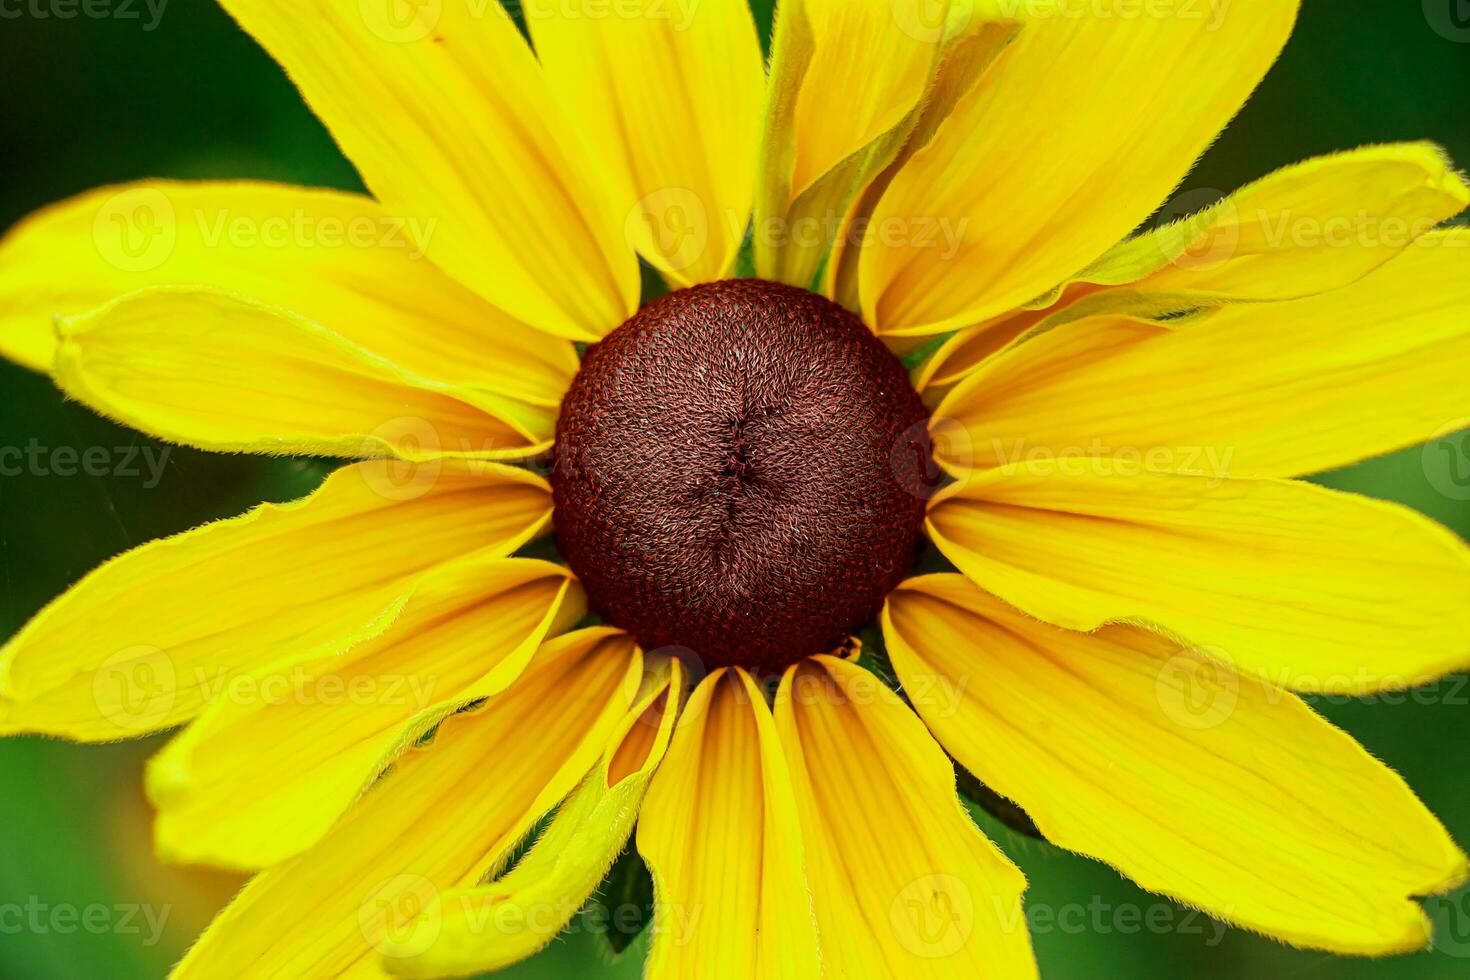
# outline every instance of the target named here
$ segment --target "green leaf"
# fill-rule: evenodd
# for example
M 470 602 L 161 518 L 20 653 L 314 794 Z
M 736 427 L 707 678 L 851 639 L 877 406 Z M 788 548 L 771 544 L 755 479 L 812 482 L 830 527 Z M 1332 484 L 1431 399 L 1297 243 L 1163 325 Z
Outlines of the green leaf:
M 617 860 L 595 896 L 580 914 L 589 933 L 602 938 L 612 956 L 621 956 L 644 932 L 653 918 L 654 888 L 652 877 L 631 840 Z

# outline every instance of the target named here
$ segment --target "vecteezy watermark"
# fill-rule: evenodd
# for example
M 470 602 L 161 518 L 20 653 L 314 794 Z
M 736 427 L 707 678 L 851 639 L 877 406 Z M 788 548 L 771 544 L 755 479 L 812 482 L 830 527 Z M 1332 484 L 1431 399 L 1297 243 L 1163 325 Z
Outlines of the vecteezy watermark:
M 1458 892 L 1429 898 L 1425 902 L 1425 908 L 1433 926 L 1432 948 L 1439 953 L 1457 958 L 1470 959 L 1470 890 L 1462 887 Z
M 140 22 L 143 32 L 151 32 L 159 26 L 169 0 L 0 0 L 0 20 L 32 19 L 37 20 L 72 20 L 77 18 L 92 20 L 113 20 L 125 22 Z
M 1202 937 L 1205 946 L 1214 947 L 1223 942 L 1230 929 L 1225 923 L 1199 910 L 1164 901 L 1142 905 L 1130 902 L 1112 903 L 1095 894 L 1087 904 L 1071 903 L 1056 906 L 1038 902 L 1027 903 L 1024 915 L 1026 925 L 1033 936 L 1051 934 L 1074 935 L 1178 935 Z M 1233 910 L 1227 907 L 1220 911 L 1228 916 Z
M 900 944 L 916 957 L 937 960 L 957 955 L 970 942 L 983 915 L 1009 935 L 1026 931 L 1032 935 L 1181 935 L 1202 937 L 1206 946 L 1218 946 L 1228 934 L 1228 925 L 1200 911 L 1165 901 L 1141 905 L 1132 902 L 1112 903 L 1097 895 L 1086 903 L 1049 904 L 1041 902 L 1016 903 L 999 895 L 977 896 L 964 880 L 950 874 L 929 874 L 903 886 L 890 904 L 887 924 Z M 1220 910 L 1228 916 L 1232 909 Z
M 1461 43 L 1470 43 L 1470 0 L 1422 0 L 1423 13 L 1431 28 L 1441 36 L 1449 40 Z
M 1174 446 L 1160 445 L 1142 446 L 1116 445 L 1100 438 L 1093 438 L 1087 445 L 1053 446 L 1028 444 L 1024 439 L 992 439 L 983 458 L 994 465 L 1003 466 L 1031 463 L 1055 463 L 1057 473 L 1070 476 L 1111 475 L 1119 466 L 1140 467 L 1159 472 L 1175 472 L 1207 477 L 1209 487 L 1219 486 L 1229 477 L 1235 449 L 1227 446 Z M 954 433 L 947 433 L 946 459 L 962 466 L 975 466 L 974 449 L 969 460 L 954 453 L 963 453 L 967 444 Z
M 945 874 L 931 874 L 912 881 L 898 892 L 889 908 L 888 924 L 900 944 L 913 955 L 925 959 L 943 959 L 959 953 L 970 941 L 977 923 L 975 896 L 967 884 L 956 876 Z
M 430 950 L 441 936 L 446 919 L 454 921 L 457 932 L 487 937 L 533 933 L 544 935 L 583 933 L 606 936 L 611 929 L 630 937 L 645 920 L 645 909 L 635 903 L 608 907 L 597 903 L 585 907 L 565 901 L 524 901 L 508 894 L 503 901 L 485 902 L 474 891 L 455 893 L 442 890 L 432 880 L 420 874 L 401 874 L 387 878 L 370 889 L 358 909 L 358 924 L 364 938 L 380 953 L 397 958 L 418 956 Z M 651 930 L 676 947 L 689 944 L 703 916 L 703 906 L 661 902 L 654 905 Z
M 1080 19 L 1096 21 L 1159 21 L 1168 20 L 1200 23 L 1206 31 L 1214 32 L 1222 26 L 1233 5 L 1233 0 L 994 0 L 999 15 L 1009 20 Z M 968 0 L 955 0 L 956 5 L 973 6 Z
M 317 214 L 297 208 L 279 213 L 242 212 L 228 207 L 180 207 L 169 195 L 156 187 L 124 189 L 106 199 L 93 217 L 93 240 L 99 255 L 112 266 L 126 272 L 147 272 L 159 268 L 174 255 L 183 239 L 196 249 L 289 249 L 304 251 L 345 249 L 402 251 L 410 260 L 421 260 L 437 225 L 437 219 L 367 213 L 347 214 Z
M 556 19 L 564 21 L 651 20 L 667 22 L 672 30 L 681 32 L 689 29 L 705 0 L 519 0 L 519 5 L 527 22 L 543 19 Z M 472 4 L 477 0 L 464 0 Z
M 788 691 L 792 704 L 803 706 L 849 706 L 862 707 L 893 702 L 898 696 L 878 676 L 867 671 L 839 680 L 827 671 L 798 671 L 793 675 Z M 970 675 L 915 671 L 904 675 L 904 694 L 909 704 L 931 719 L 953 717 L 964 703 L 965 694 L 974 678 Z M 737 687 L 733 695 L 741 701 L 746 697 L 745 688 Z
M 359 16 L 370 33 L 384 41 L 399 44 L 441 40 L 438 29 L 448 9 L 458 16 L 476 20 L 502 16 L 502 0 L 358 0 Z M 687 31 L 691 26 L 704 0 L 504 0 L 504 11 L 512 13 L 519 11 L 526 22 L 552 18 L 566 21 L 657 20 L 668 22 L 674 31 Z
M 1325 213 L 1319 210 L 1243 206 L 1240 199 L 1213 188 L 1194 188 L 1179 193 L 1161 209 L 1156 223 L 1158 228 L 1178 222 L 1194 236 L 1186 240 L 1175 234 L 1161 234 L 1146 238 L 1158 246 L 1160 265 L 1171 265 L 1193 272 L 1211 272 L 1231 262 L 1247 247 L 1252 254 L 1261 250 L 1381 249 L 1398 250 L 1417 243 L 1419 247 L 1466 247 L 1466 241 L 1457 237 L 1425 238 L 1439 223 L 1434 219 L 1375 213 L 1363 208 L 1340 213 Z
M 1425 476 L 1432 487 L 1448 499 L 1460 501 L 1470 500 L 1470 419 L 1462 419 L 1446 427 L 1452 434 L 1425 444 L 1422 449 L 1422 465 Z
M 755 243 L 775 248 L 826 249 L 842 240 L 849 248 L 860 249 L 876 244 L 888 249 L 912 248 L 933 251 L 941 261 L 950 261 L 961 251 L 969 225 L 969 218 L 931 215 L 891 215 L 878 219 L 860 215 L 848 223 L 846 215 L 833 211 L 797 217 L 769 216 L 751 223 L 751 234 Z
M 709 209 L 702 198 L 692 190 L 674 187 L 657 190 L 643 197 L 628 213 L 625 220 L 625 240 L 639 251 L 651 251 L 662 258 L 665 266 L 676 273 L 687 270 L 705 255 L 712 237 Z
M 0 446 L 0 478 L 13 478 L 22 476 L 67 478 L 79 476 L 95 477 L 142 478 L 142 488 L 152 490 L 160 483 L 170 455 L 171 447 L 147 445 L 77 447 L 73 446 L 46 446 L 34 437 L 23 446 Z
M 234 672 L 221 668 L 210 674 L 200 668 L 192 672 L 193 685 L 201 691 L 207 704 L 225 703 L 250 706 L 403 707 L 414 713 L 422 711 L 435 702 L 434 692 L 439 678 L 431 674 L 407 673 L 384 674 L 366 673 L 358 674 L 316 673 L 298 665 L 284 671 L 258 675 Z
M 159 942 L 172 909 L 171 905 L 158 906 L 136 903 L 101 904 L 95 903 L 81 906 L 70 903 L 49 903 L 32 894 L 23 902 L 0 902 L 0 936 L 31 935 L 72 935 L 81 934 L 142 936 L 142 945 L 152 947 Z
M 259 675 L 219 668 L 211 670 L 199 665 L 182 669 L 168 652 L 156 646 L 135 645 L 106 658 L 93 676 L 93 699 L 101 715 L 121 728 L 143 731 L 157 727 L 169 717 L 181 692 L 197 693 L 207 706 L 223 703 L 249 707 L 299 706 L 304 707 L 397 707 L 411 714 L 423 711 L 436 701 L 435 692 L 439 679 L 436 675 L 413 673 L 318 673 L 300 665 Z
M 863 215 L 849 222 L 845 214 L 832 210 L 796 217 L 770 214 L 749 223 L 750 240 L 759 248 L 827 251 L 840 240 L 854 250 L 875 244 L 892 249 L 905 248 L 933 250 L 941 261 L 953 260 L 963 245 L 970 219 L 939 216 L 888 216 L 877 220 Z M 715 207 L 692 188 L 665 187 L 647 194 L 625 213 L 624 236 L 629 246 L 646 255 L 651 252 L 662 260 L 660 264 L 676 272 L 687 270 L 704 257 L 713 241 L 739 242 L 747 232 L 747 213 Z
M 1235 712 L 1240 700 L 1241 677 L 1229 663 L 1223 650 L 1212 648 L 1190 648 L 1179 651 L 1161 664 L 1155 678 L 1155 696 L 1164 718 L 1174 725 L 1190 731 L 1201 731 L 1215 728 L 1227 722 Z

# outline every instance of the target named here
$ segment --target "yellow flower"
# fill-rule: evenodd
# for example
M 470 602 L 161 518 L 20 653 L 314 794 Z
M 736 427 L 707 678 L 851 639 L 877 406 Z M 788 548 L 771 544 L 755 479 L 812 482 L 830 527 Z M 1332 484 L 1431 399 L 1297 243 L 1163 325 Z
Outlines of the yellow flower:
M 280 61 L 361 173 L 372 197 L 252 183 L 151 183 L 97 191 L 30 217 L 0 244 L 0 349 L 95 410 L 167 440 L 208 449 L 351 458 L 311 496 L 146 545 L 105 564 L 39 614 L 0 654 L 0 728 L 102 743 L 188 724 L 147 772 L 163 857 L 260 872 L 180 964 L 176 977 L 447 976 L 498 968 L 544 947 L 588 898 L 632 834 L 657 884 L 650 978 L 1034 976 L 1019 873 L 968 819 L 945 751 L 1061 846 L 1109 863 L 1144 887 L 1297 946 L 1373 956 L 1423 947 L 1429 923 L 1414 899 L 1464 882 L 1467 858 L 1398 777 L 1305 706 L 1296 692 L 1361 694 L 1416 685 L 1470 665 L 1470 550 L 1420 515 L 1294 479 L 1436 437 L 1470 416 L 1470 232 L 1435 228 L 1466 207 L 1470 191 L 1437 149 L 1419 143 L 1368 148 L 1289 167 L 1183 220 L 1131 238 L 1250 95 L 1288 38 L 1297 2 L 785 0 L 768 75 L 745 0 L 534 0 L 524 14 L 534 51 L 497 3 L 223 0 L 230 13 Z M 906 702 L 839 642 L 874 616 Z M 951 569 L 905 579 L 921 530 Z M 677 291 L 640 312 L 640 256 Z M 569 565 L 516 554 L 554 528 Z M 550 479 L 523 464 L 557 448 Z

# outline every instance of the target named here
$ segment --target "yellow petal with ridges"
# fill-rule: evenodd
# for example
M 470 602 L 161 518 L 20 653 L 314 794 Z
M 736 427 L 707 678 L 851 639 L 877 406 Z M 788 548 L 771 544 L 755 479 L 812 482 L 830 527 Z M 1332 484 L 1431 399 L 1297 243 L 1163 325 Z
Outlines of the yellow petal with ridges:
M 1037 618 L 1068 629 L 1091 631 L 1111 622 L 1129 622 L 1163 631 L 1276 686 L 1308 692 L 1358 694 L 1414 686 L 1470 665 L 1470 548 L 1452 533 L 1407 508 L 1299 482 L 1211 477 L 1154 471 L 1110 459 L 1070 458 L 1033 461 L 980 472 L 938 494 L 927 519 L 934 543 L 973 582 Z
M 599 0 L 529 0 L 524 5 L 526 22 L 549 83 L 566 115 L 578 129 L 617 210 L 629 243 L 679 287 L 730 276 L 748 224 L 756 175 L 756 151 L 765 78 L 759 42 L 747 0 L 703 0 L 688 5 L 659 0 L 624 1 L 613 16 L 598 15 Z
M 384 208 L 422 230 L 416 241 L 437 265 L 512 317 L 562 337 L 592 342 L 616 327 L 636 309 L 640 283 L 635 254 L 624 239 L 620 215 L 580 157 L 538 62 L 499 3 L 362 3 L 340 0 L 224 0 L 222 5 L 284 67 Z
M 1424 142 L 1376 146 L 1314 159 L 1275 172 L 1205 210 L 1123 243 L 1020 313 L 961 331 L 930 358 L 919 379 L 921 387 L 949 387 L 978 367 L 1000 344 L 1019 335 L 1018 327 L 1044 329 L 1092 315 L 1160 316 L 1231 303 L 1297 299 L 1348 286 L 1392 259 L 1470 203 L 1470 190 L 1439 147 Z
M 459 558 L 507 555 L 549 525 L 552 499 L 545 482 L 523 470 L 485 463 L 406 464 L 370 461 L 338 469 L 312 496 L 285 505 L 266 504 L 244 515 L 141 546 L 102 565 L 45 608 L 0 650 L 0 733 L 35 732 L 92 742 L 131 738 L 180 724 L 198 714 L 213 691 L 238 674 L 334 652 L 378 634 L 390 624 L 425 574 Z
M 855 228 L 854 204 L 869 185 L 878 182 L 928 140 L 959 97 L 1014 35 L 1018 20 L 1006 4 L 915 0 L 789 0 L 778 5 L 753 238 L 758 275 L 810 289 L 830 249 L 842 253 Z M 850 97 L 843 111 L 833 111 L 831 93 L 844 92 Z
M 415 375 L 303 317 L 226 292 L 189 287 L 155 287 L 128 294 L 92 312 L 60 321 L 54 374 L 59 387 L 97 412 L 165 440 L 213 451 L 349 457 L 397 456 L 414 461 L 450 457 L 490 459 L 525 458 L 550 448 L 556 411 Z
M 764 694 L 742 669 L 716 670 L 694 690 L 679 721 L 669 750 L 650 787 L 637 833 L 637 844 L 655 879 L 654 941 L 647 967 L 648 980 L 747 980 L 751 977 L 804 980 L 820 975 L 816 933 L 804 871 L 803 848 L 791 779 Z
M 225 977 L 252 980 L 308 975 L 319 980 L 384 975 L 378 959 L 440 893 L 475 884 L 498 869 L 538 820 L 573 790 L 599 759 L 638 695 L 642 656 L 622 638 L 601 630 L 570 633 L 546 645 L 521 680 L 483 705 L 445 720 L 430 744 L 407 754 L 317 847 L 256 877 L 217 919 L 171 975 L 176 980 Z
M 1021 7 L 988 1 L 953 3 L 954 33 L 940 48 L 928 89 L 911 117 L 890 133 L 880 152 L 864 162 L 860 179 L 867 182 L 854 197 L 843 219 L 822 277 L 822 292 L 846 308 L 855 311 L 862 309 L 858 277 L 861 255 L 873 238 L 895 234 L 919 235 L 936 244 L 946 235 L 954 236 L 955 227 L 945 223 L 943 216 L 929 216 L 906 227 L 901 220 L 895 227 L 873 226 L 871 218 L 890 184 L 917 152 L 929 144 L 956 105 L 980 80 L 1023 25 Z M 905 342 L 920 344 L 923 338 L 886 338 L 899 355 L 907 353 Z
M 1423 948 L 1429 937 L 1427 917 L 1409 897 L 1453 888 L 1466 877 L 1466 857 L 1402 779 L 1293 695 L 1246 676 L 1163 637 L 1128 626 L 1108 626 L 1093 634 L 1060 630 L 1027 617 L 954 574 L 912 579 L 890 595 L 881 621 L 893 664 L 919 712 L 949 751 L 991 789 L 1023 806 L 1050 842 L 1107 862 L 1143 886 L 1246 928 L 1298 945 L 1347 954 L 1379 955 Z
M 1029 301 L 1116 245 L 1158 207 L 1247 98 L 1280 52 L 1295 21 L 1298 0 L 1269 0 L 1248 8 L 1179 4 L 1141 16 L 1135 0 L 1103 0 L 1084 16 L 1071 4 L 1031 3 L 1020 35 L 944 122 L 934 140 L 914 156 L 889 186 L 872 218 L 876 224 L 943 218 L 952 223 L 959 242 L 948 249 L 914 236 L 887 243 L 880 239 L 862 252 L 859 278 L 863 318 L 880 333 L 929 335 L 974 325 Z M 1085 81 L 1058 65 L 1087 65 Z
M 1470 365 L 1470 229 L 1431 233 L 1389 263 L 1350 286 L 1297 301 L 1232 306 L 1170 330 L 1118 317 L 1090 318 L 1053 329 L 991 359 L 952 390 L 934 413 L 951 437 L 940 449 L 943 463 L 956 471 L 1018 461 L 1037 455 L 1130 455 L 1153 466 L 1222 475 L 1297 476 L 1331 469 L 1438 437 L 1470 425 L 1462 380 Z
M 1122 312 L 1145 312 L 1147 306 L 1169 312 L 1224 302 L 1297 299 L 1349 285 L 1389 260 L 1470 204 L 1470 189 L 1442 149 L 1426 142 L 1368 147 L 1313 159 L 1272 173 L 1198 214 L 1135 238 L 1115 248 L 1074 279 L 1078 283 L 1129 287 L 1140 306 Z
M 424 580 L 385 632 L 336 655 L 230 679 L 199 718 L 151 762 L 148 773 L 148 795 L 156 808 L 155 841 L 160 856 L 172 861 L 254 870 L 298 854 L 319 840 L 374 778 L 440 718 L 471 700 L 496 694 L 515 680 L 545 639 L 575 624 L 585 613 L 585 598 L 566 568 L 540 561 L 513 558 L 458 563 Z
M 648 785 L 670 742 L 684 681 L 678 662 L 673 660 L 659 683 L 644 686 L 649 692 L 629 714 L 600 764 L 562 805 L 542 835 L 514 869 L 491 884 L 445 892 L 384 949 L 383 967 L 393 976 L 431 978 L 477 974 L 501 969 L 526 959 L 551 943 L 596 890 L 629 838 Z
M 918 718 L 878 678 L 865 669 L 833 657 L 819 656 L 787 670 L 774 707 L 778 729 L 796 785 L 814 904 L 819 922 L 825 975 L 878 980 L 967 977 L 1015 980 L 1038 975 L 1021 898 L 1027 884 L 1021 872 L 974 826 L 957 797 L 953 767 Z
M 480 299 L 427 261 L 415 239 L 432 231 L 410 232 L 409 220 L 394 217 L 366 196 L 257 182 L 149 181 L 98 189 L 41 210 L 18 224 L 0 243 L 0 353 L 37 370 L 50 371 L 55 353 L 54 318 L 85 313 L 131 291 L 155 285 L 191 285 L 226 289 L 303 316 L 407 370 L 448 383 L 472 387 L 554 410 L 578 366 L 574 349 L 516 321 Z

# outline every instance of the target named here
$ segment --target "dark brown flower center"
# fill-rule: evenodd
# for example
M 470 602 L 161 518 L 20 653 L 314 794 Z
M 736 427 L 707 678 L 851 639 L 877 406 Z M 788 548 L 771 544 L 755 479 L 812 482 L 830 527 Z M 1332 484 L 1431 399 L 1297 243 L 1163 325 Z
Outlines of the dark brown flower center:
M 749 278 L 708 284 L 672 293 L 652 303 L 589 350 L 561 408 L 552 481 L 559 546 L 599 614 L 633 634 L 645 649 L 684 647 L 709 667 L 736 665 L 771 674 L 810 654 L 830 652 L 872 618 L 915 560 L 925 510 L 923 481 L 930 471 L 925 409 L 901 364 L 858 318 L 815 293 Z

